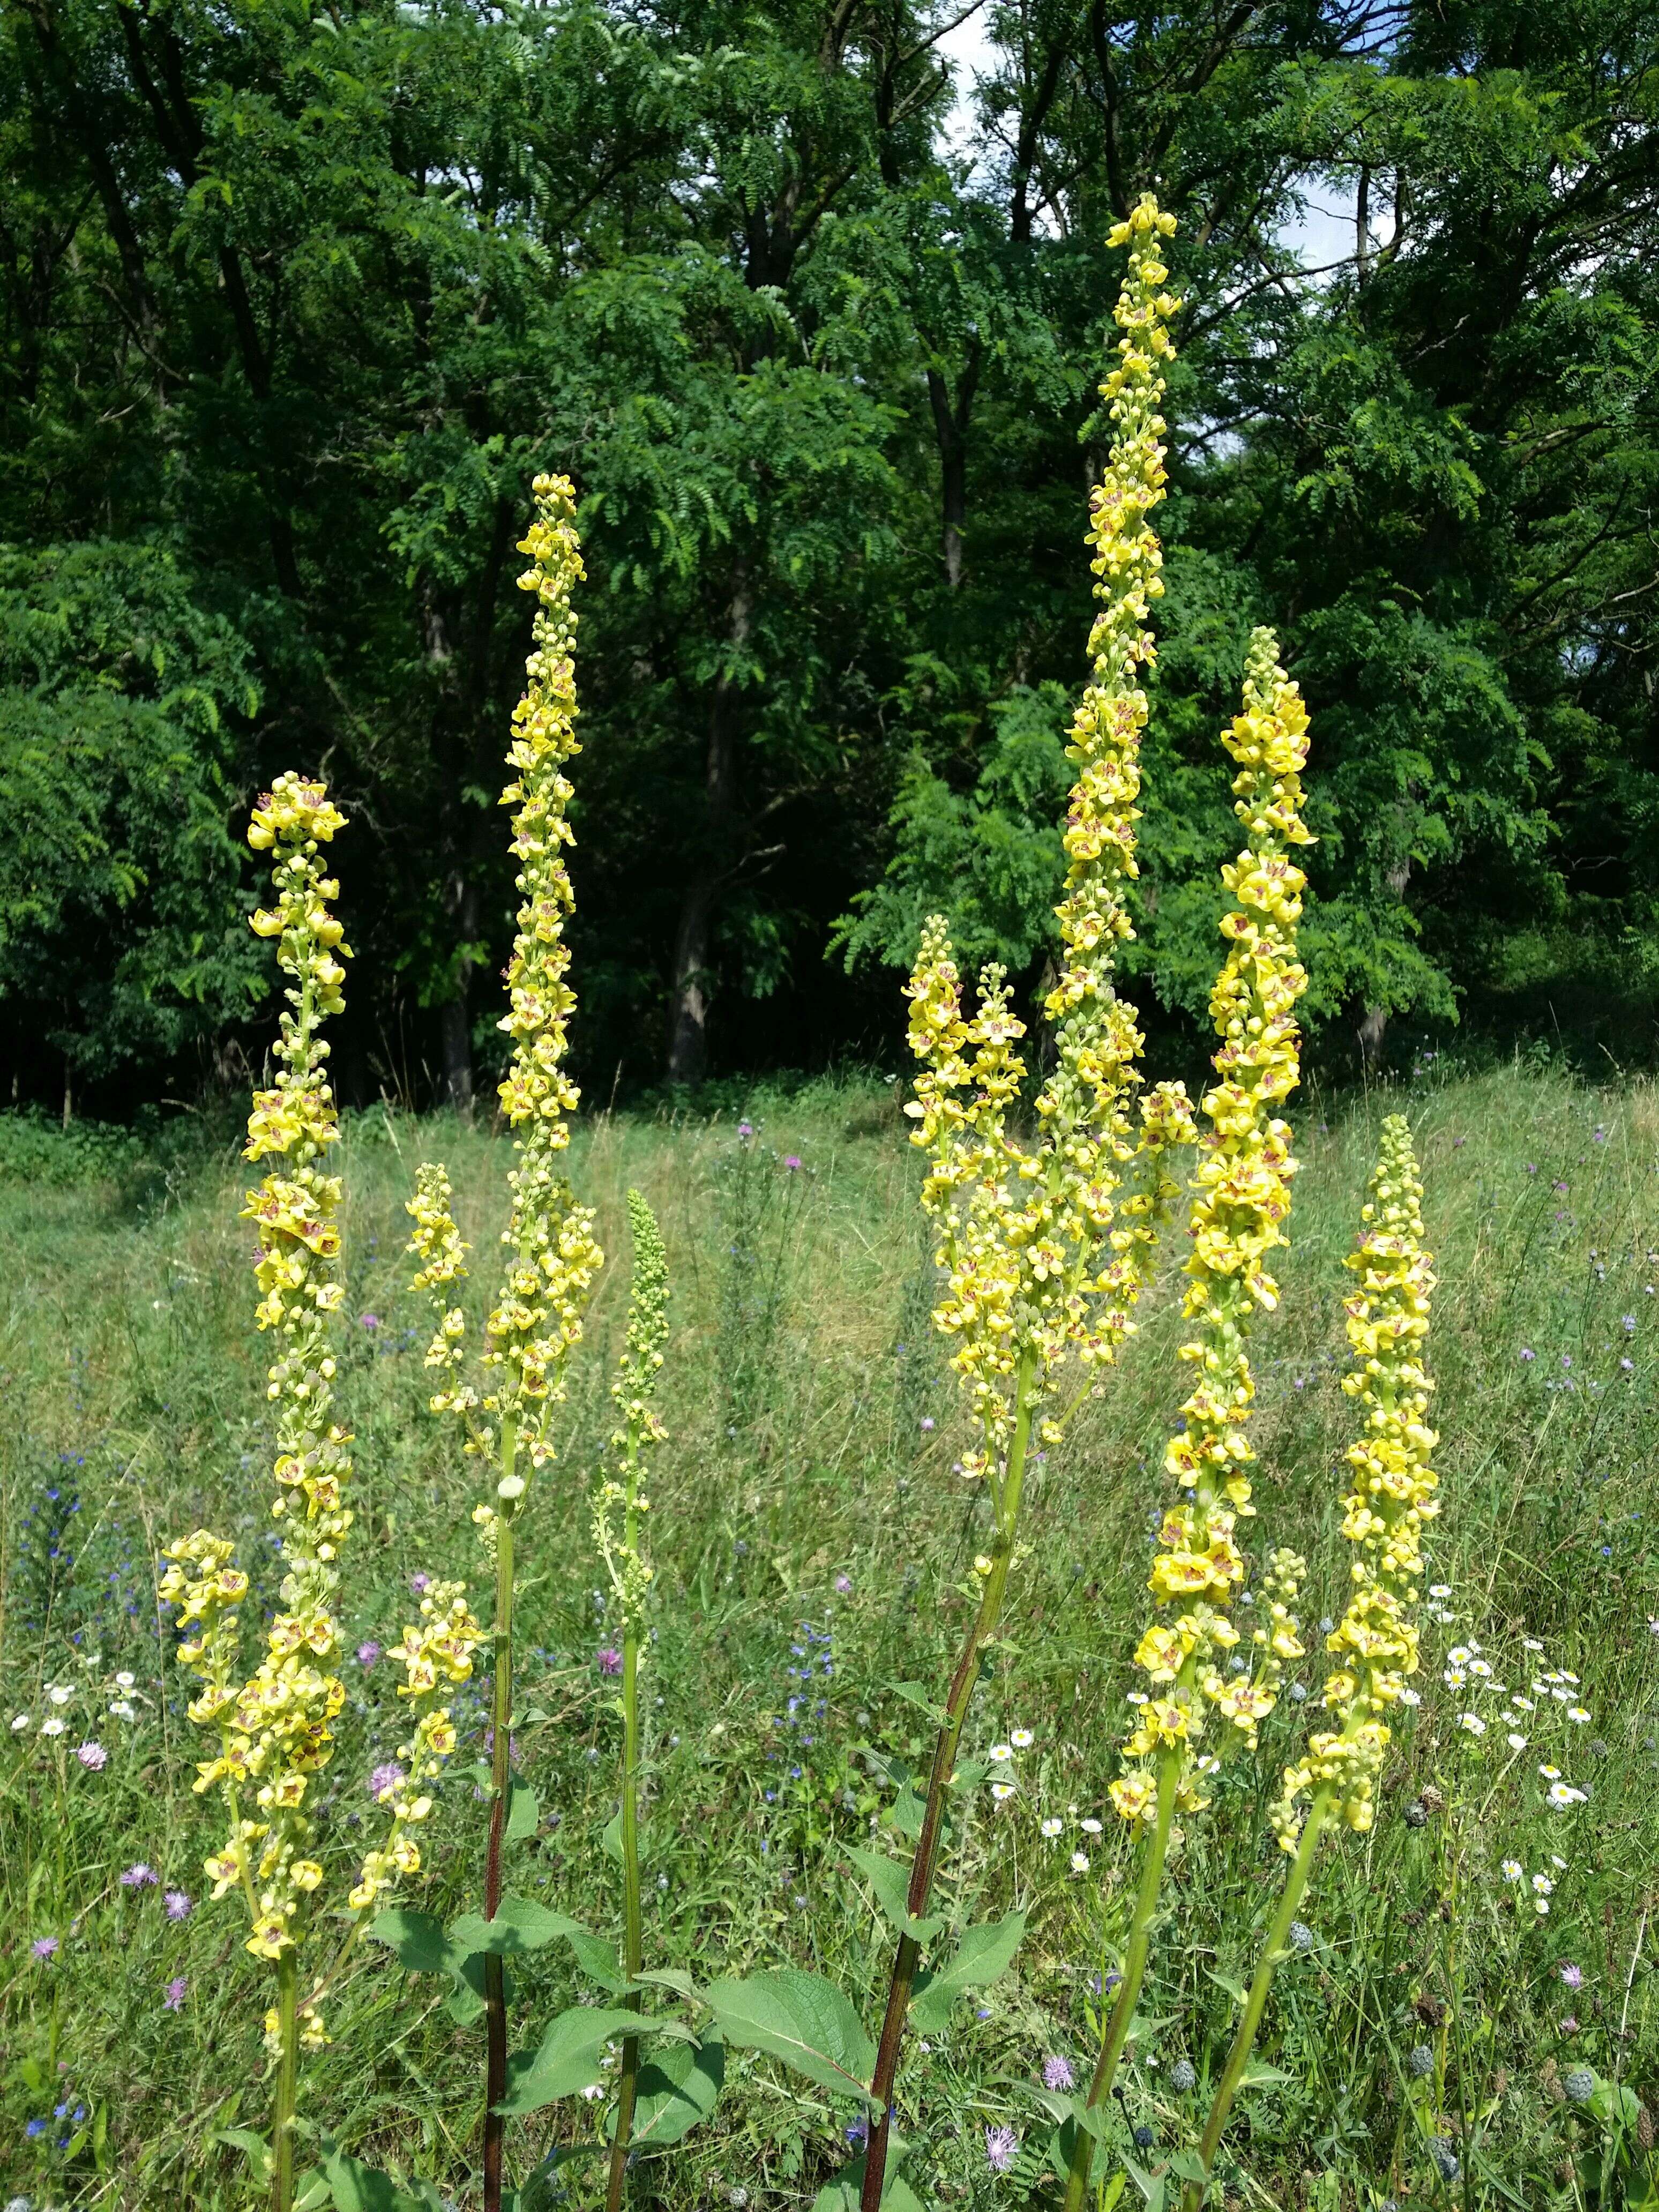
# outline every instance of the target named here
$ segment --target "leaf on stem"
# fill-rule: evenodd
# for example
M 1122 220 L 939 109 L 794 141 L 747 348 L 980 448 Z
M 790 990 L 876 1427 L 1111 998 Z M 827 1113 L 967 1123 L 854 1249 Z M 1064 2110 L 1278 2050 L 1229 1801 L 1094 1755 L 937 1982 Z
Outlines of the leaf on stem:
M 1026 1915 L 1018 1911 L 998 1921 L 980 1923 L 965 1930 L 956 1953 L 936 1970 L 917 1975 L 908 2014 L 911 2026 L 920 2033 L 940 2033 L 947 2028 L 955 2002 L 969 1990 L 990 1985 L 1008 1968 L 1024 1934 Z
M 866 2100 L 876 2053 L 855 2011 L 844 1994 L 825 1978 L 793 1968 L 768 1970 L 745 1979 L 728 1979 L 713 1984 L 705 1998 L 728 2042 L 775 2057 L 822 2086 Z
M 911 1869 L 878 1851 L 848 1846 L 845 1856 L 864 1874 L 886 1919 L 896 1930 L 925 1947 L 945 1923 L 939 1916 L 915 1919 L 908 1911 L 908 1893 Z
M 548 2027 L 538 2046 L 514 2054 L 508 2059 L 507 2094 L 494 2109 L 503 2115 L 523 2115 L 538 2111 L 549 2103 L 590 2087 L 601 2079 L 600 2056 L 605 2043 L 644 2031 L 641 2014 L 627 2010 L 577 2006 L 557 2016 Z
M 698 2043 L 674 2043 L 652 2058 L 639 2072 L 631 2141 L 635 2148 L 665 2146 L 677 2142 L 712 2113 L 724 2082 L 725 2046 L 718 2033 L 713 2032 Z M 608 2138 L 615 2138 L 614 2106 L 607 2129 Z

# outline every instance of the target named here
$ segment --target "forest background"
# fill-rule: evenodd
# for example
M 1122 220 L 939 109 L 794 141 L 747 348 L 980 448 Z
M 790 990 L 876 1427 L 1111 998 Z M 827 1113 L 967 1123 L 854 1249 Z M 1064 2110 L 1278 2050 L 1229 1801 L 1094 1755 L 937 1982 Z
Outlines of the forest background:
M 897 1052 L 898 980 L 929 908 L 949 908 L 961 948 L 1040 981 L 1062 867 L 1063 733 L 1091 618 L 1083 526 L 1107 431 L 1094 393 L 1111 343 L 1108 228 L 1149 185 L 1180 217 L 1168 540 L 1131 977 L 1161 1053 L 1188 1057 L 1213 970 L 1218 866 L 1237 839 L 1213 732 L 1234 702 L 1249 626 L 1273 623 L 1313 713 L 1308 1019 L 1319 1052 L 1352 1060 L 1450 1026 L 1649 1060 L 1659 988 L 1659 756 L 1655 705 L 1659 459 L 1659 15 L 1646 0 L 1186 0 L 1162 10 L 1085 0 L 790 0 L 761 8 L 693 0 L 5 0 L 0 32 L 0 1082 L 21 1103 L 111 1115 L 241 1075 L 275 1016 L 242 830 L 251 795 L 279 769 L 321 769 L 354 821 L 339 866 L 356 981 L 337 1052 L 344 1097 L 465 1102 L 500 1057 L 495 977 L 512 931 L 498 767 L 529 634 L 515 550 L 538 468 L 573 473 L 585 530 L 574 927 L 581 1073 L 599 1091 Z

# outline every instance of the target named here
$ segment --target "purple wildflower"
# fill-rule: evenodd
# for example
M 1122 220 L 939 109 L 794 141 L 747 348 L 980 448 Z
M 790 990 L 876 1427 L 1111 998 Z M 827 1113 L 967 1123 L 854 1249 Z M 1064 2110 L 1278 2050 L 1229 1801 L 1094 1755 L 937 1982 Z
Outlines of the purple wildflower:
M 119 1875 L 121 1886 L 137 1889 L 157 1885 L 159 1878 L 155 1869 L 146 1863 L 140 1862 L 131 1866 Z
M 996 2173 L 1006 2173 L 1011 2170 L 1018 2148 L 1018 2138 L 1011 2125 L 987 2126 L 985 2132 L 986 2158 L 991 2171 Z
M 920 1425 L 922 1431 L 927 1432 L 933 1431 L 937 1423 L 933 1416 L 925 1416 L 921 1419 Z
M 371 1638 L 366 1640 L 358 1646 L 356 1655 L 359 1662 L 365 1669 L 372 1667 L 381 1655 L 382 1646 L 376 1641 Z
M 747 1141 L 752 1138 L 754 1133 L 752 1124 L 745 1118 L 738 1123 L 737 1134 L 740 1141 Z
M 95 1741 L 89 1741 L 79 1746 L 75 1755 L 84 1767 L 94 1772 L 101 1771 L 106 1764 L 107 1754 L 104 1747 Z
M 1565 1985 L 1576 1992 L 1582 1988 L 1583 1978 L 1582 1969 L 1573 1962 L 1564 1962 L 1559 1968 L 1559 1976 Z
M 417 1595 L 422 1595 L 430 1588 L 431 1579 L 424 1571 L 418 1571 L 409 1577 L 409 1587 Z
M 1535 1354 L 1532 1349 L 1523 1347 L 1520 1352 L 1519 1356 L 1522 1362 L 1532 1363 L 1535 1358 Z
M 59 1949 L 59 1939 L 54 1936 L 47 1936 L 34 1940 L 31 1946 L 32 1954 L 35 1960 L 44 1962 L 52 1958 Z
M 182 2008 L 187 1988 L 187 1982 L 185 1977 L 173 1978 L 166 1986 L 164 2002 L 166 2008 L 176 2011 Z
M 1042 2071 L 1044 2086 L 1052 2090 L 1072 2090 L 1074 2086 L 1074 2075 L 1069 2062 L 1063 2056 L 1049 2055 L 1043 2059 Z
M 187 1917 L 193 1908 L 193 1902 L 188 1894 L 181 1890 L 171 1889 L 165 1893 L 165 1905 L 167 1919 L 174 1921 L 181 1921 Z
M 838 1595 L 848 1595 L 853 1591 L 854 1584 L 851 1577 L 842 1572 L 835 1578 L 834 1588 Z
M 365 1313 L 360 1316 L 360 1326 L 371 1333 L 378 1329 L 380 1325 L 380 1316 L 373 1313 Z
M 799 1156 L 791 1154 L 785 1157 L 783 1164 L 786 1170 L 792 1172 L 798 1171 L 803 1164 Z
M 622 1672 L 623 1662 L 623 1653 L 614 1646 L 607 1645 L 600 1648 L 596 1655 L 601 1675 L 614 1677 Z
M 368 1778 L 367 1787 L 371 1797 L 378 1802 L 383 1793 L 395 1788 L 406 1779 L 405 1770 L 394 1760 L 375 1766 Z

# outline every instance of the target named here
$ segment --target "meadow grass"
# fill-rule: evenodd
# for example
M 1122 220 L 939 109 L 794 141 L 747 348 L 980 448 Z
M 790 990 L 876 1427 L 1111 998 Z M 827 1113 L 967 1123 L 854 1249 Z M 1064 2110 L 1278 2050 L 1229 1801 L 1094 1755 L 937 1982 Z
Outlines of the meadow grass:
M 1342 1101 L 1293 1100 L 1299 1174 L 1281 1309 L 1257 1328 L 1258 1554 L 1287 1541 L 1310 1555 L 1309 1623 L 1346 1601 L 1337 1468 L 1356 1419 L 1342 1392 L 1344 1268 L 1383 1112 L 1410 1115 L 1440 1282 L 1429 1350 L 1443 1486 L 1420 1711 L 1401 1717 L 1371 1836 L 1332 1839 L 1305 1909 L 1313 1943 L 1283 1969 L 1218 2172 L 1243 2206 L 1635 2206 L 1659 2087 L 1654 1984 L 1659 1656 L 1653 1386 L 1659 1347 L 1659 1093 L 1642 1084 L 1595 1091 L 1536 1067 L 1465 1074 L 1431 1061 L 1404 1083 Z M 891 1802 L 860 1746 L 916 1762 L 932 1749 L 925 1705 L 957 1647 L 987 1501 L 951 1473 L 967 1430 L 928 1316 L 933 1276 L 897 1088 L 869 1080 L 749 1097 L 750 1141 L 732 1113 L 593 1115 L 575 1127 L 570 1170 L 611 1255 L 573 1370 L 560 1456 L 521 1525 L 520 1765 L 542 1808 L 509 1881 L 597 1927 L 617 1924 L 621 1875 L 599 1839 L 615 1811 L 620 1714 L 599 1654 L 620 1641 L 587 1504 L 627 1308 L 625 1189 L 638 1187 L 660 1219 L 674 1287 L 652 1521 L 658 1587 L 644 1701 L 645 1959 L 698 1980 L 793 1961 L 830 1975 L 876 2021 L 891 1936 L 845 1858 Z M 59 1168 L 34 1132 L 15 1157 L 0 1140 L 0 1499 L 6 1702 L 0 1725 L 0 2186 L 39 2205 L 228 2208 L 254 2199 L 246 2165 L 222 2131 L 265 2124 L 264 1971 L 245 1954 L 238 1915 L 204 1902 L 201 1863 L 222 1824 L 189 1787 L 200 1743 L 156 1609 L 159 1546 L 201 1523 L 233 1534 L 262 1601 L 274 1590 L 264 1386 L 234 1147 L 203 1139 L 150 1161 L 91 1146 Z M 898 2120 L 921 2194 L 963 2206 L 1058 2198 L 1038 2089 L 1046 2058 L 1085 2079 L 1127 1914 L 1131 1843 L 1109 1808 L 1171 1418 L 1182 1398 L 1175 1237 L 1122 1361 L 1034 1472 L 1025 1561 L 963 1739 L 971 1755 L 1029 1728 L 1013 1799 L 974 1798 L 941 1871 L 942 1909 L 960 1922 L 1024 1905 L 1030 1929 L 1013 1968 L 901 2073 Z M 428 1307 L 407 1289 L 405 1200 L 420 1158 L 445 1158 L 475 1261 L 465 1304 L 475 1323 L 494 1287 L 508 1145 L 485 1127 L 379 1111 L 351 1121 L 343 1148 L 349 1342 L 338 1395 L 357 1438 L 346 1711 L 325 1782 L 324 1845 L 353 1863 L 374 1826 L 367 1778 L 399 1741 L 391 1662 L 416 1568 L 486 1580 L 469 1516 L 480 1480 L 426 1409 Z M 1147 2182 L 1199 2130 L 1281 1875 L 1266 1812 L 1313 1711 L 1287 1696 L 1174 1860 L 1118 2115 L 1120 2146 Z M 331 2047 L 306 2062 L 301 2109 L 357 2155 L 476 2203 L 480 2029 L 453 2025 L 438 1988 L 363 1945 L 328 2008 Z M 736 2050 L 714 2118 L 629 2179 L 636 2205 L 802 2205 L 842 2162 L 853 2111 Z M 481 1754 L 489 1686 L 482 1671 L 459 1706 L 468 1732 L 402 1900 L 445 1916 L 477 1899 L 483 1831 L 468 1765 Z M 562 1945 L 515 1963 L 518 2038 L 591 1989 Z M 595 2138 L 594 2109 L 575 2099 L 514 2125 L 514 2179 L 554 2144 Z M 1637 2094 L 1621 2132 L 1564 2087 L 1583 2066 Z M 1587 1802 L 1551 1811 L 1539 1765 L 1555 1765 Z M 599 2161 L 559 2169 L 578 2204 L 603 2186 Z M 1520 1752 L 1493 1682 L 1532 1699 Z M 987 2160 L 986 2130 L 1012 2129 L 1020 2148 L 1005 2172 Z M 1446 1658 L 1474 1645 L 1490 1677 Z

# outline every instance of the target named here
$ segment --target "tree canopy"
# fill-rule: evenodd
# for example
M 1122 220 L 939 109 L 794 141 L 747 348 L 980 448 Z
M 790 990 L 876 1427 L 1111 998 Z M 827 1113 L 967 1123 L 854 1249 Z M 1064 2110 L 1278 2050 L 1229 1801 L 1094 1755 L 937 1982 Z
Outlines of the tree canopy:
M 1620 1055 L 1645 1048 L 1659 965 L 1659 757 L 1655 751 L 1659 15 L 1632 0 L 1190 0 L 1161 9 L 1079 0 L 14 0 L 0 18 L 0 964 L 14 1093 L 165 1090 L 266 1036 L 275 1010 L 242 921 L 255 892 L 237 832 L 252 793 L 281 768 L 323 766 L 355 822 L 339 855 L 356 981 L 341 1052 L 346 1090 L 465 1097 L 500 1053 L 494 976 L 512 929 L 498 765 L 529 632 L 514 551 L 538 468 L 574 476 L 586 544 L 575 860 L 581 1060 L 602 1085 L 887 1049 L 901 1027 L 894 981 L 932 907 L 1034 986 L 1052 945 L 1064 723 L 1083 673 L 1091 583 L 1081 545 L 1115 280 L 1105 232 L 1148 185 L 1179 217 L 1168 566 L 1148 741 L 1134 988 L 1176 1022 L 1203 1010 L 1232 822 L 1214 731 L 1232 706 L 1251 624 L 1273 623 L 1313 715 L 1308 1019 L 1374 1049 L 1389 1020 L 1600 1018 Z

